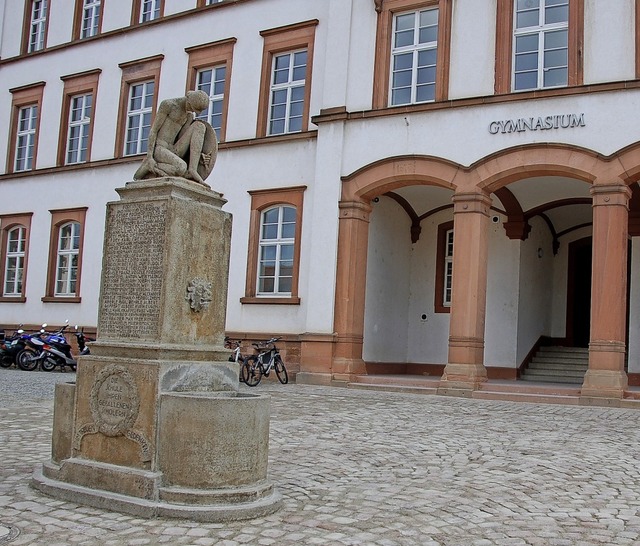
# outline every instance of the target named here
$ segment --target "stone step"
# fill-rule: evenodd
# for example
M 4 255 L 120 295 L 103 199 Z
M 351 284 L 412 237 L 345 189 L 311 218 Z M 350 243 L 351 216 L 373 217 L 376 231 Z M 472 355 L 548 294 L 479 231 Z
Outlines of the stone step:
M 568 353 L 537 353 L 532 360 L 546 361 L 553 360 L 557 360 L 569 362 L 588 362 L 588 355 L 572 355 Z
M 565 369 L 548 369 L 550 368 L 538 369 L 535 368 L 533 369 L 530 368 L 526 370 L 526 375 L 534 375 L 536 376 L 541 375 L 556 376 L 579 377 L 583 377 L 587 370 Z
M 580 377 L 562 376 L 555 376 L 539 375 L 539 376 L 527 374 L 523 374 L 520 379 L 521 381 L 534 382 L 554 383 L 571 384 L 582 384 L 584 375 Z
M 539 348 L 539 353 L 552 352 L 560 352 L 572 354 L 583 354 L 588 355 L 588 348 L 578 347 L 549 346 L 543 346 Z
M 553 361 L 534 361 L 529 365 L 528 369 L 556 369 L 577 370 L 586 371 L 588 367 L 588 363 L 584 362 L 576 363 L 572 363 Z

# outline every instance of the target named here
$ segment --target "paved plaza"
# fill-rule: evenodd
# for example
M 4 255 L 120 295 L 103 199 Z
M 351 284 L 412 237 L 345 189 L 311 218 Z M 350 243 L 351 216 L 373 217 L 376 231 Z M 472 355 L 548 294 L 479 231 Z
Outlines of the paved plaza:
M 177 544 L 182 545 L 430 545 L 437 546 L 546 545 L 640 545 L 640 414 L 638 410 L 489 401 L 263 382 L 254 390 L 272 394 L 269 476 L 284 498 L 283 509 L 268 517 L 226 524 L 208 524 L 166 519 L 147 520 L 48 498 L 28 486 L 34 467 L 49 458 L 54 382 L 74 380 L 73 373 L 26 372 L 0 368 L 0 545 L 44 544 L 48 546 Z

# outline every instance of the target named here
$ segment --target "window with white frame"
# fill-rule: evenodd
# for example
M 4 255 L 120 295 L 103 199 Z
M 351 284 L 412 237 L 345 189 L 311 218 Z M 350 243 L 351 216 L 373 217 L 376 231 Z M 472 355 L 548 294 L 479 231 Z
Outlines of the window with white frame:
M 294 264 L 294 251 L 296 227 L 296 208 L 289 206 L 283 205 L 267 209 L 261 215 L 258 267 L 258 295 L 290 295 L 292 290 L 292 284 Z
M 453 272 L 453 245 L 454 233 L 452 229 L 446 231 L 445 236 L 444 268 L 444 276 L 443 297 L 442 301 L 444 307 L 450 307 L 451 305 L 452 284 Z
M 196 90 L 204 91 L 209 97 L 209 108 L 198 114 L 198 118 L 209 122 L 216 132 L 218 140 L 220 140 L 223 114 L 224 95 L 226 74 L 226 66 L 222 65 L 216 67 L 198 70 L 196 77 Z
M 81 27 L 80 38 L 86 38 L 97 35 L 99 26 L 101 0 L 83 0 L 83 6 Z
M 160 17 L 161 0 L 141 0 L 140 15 L 139 22 L 141 23 L 149 21 L 154 20 Z
M 435 101 L 438 31 L 438 20 L 439 12 L 438 8 L 428 9 L 395 15 L 393 25 L 391 56 L 390 99 L 390 105 L 399 105 Z
M 76 222 L 69 222 L 59 227 L 56 267 L 55 288 L 55 296 L 72 296 L 76 295 L 78 272 L 78 265 L 80 245 L 80 223 Z
M 303 50 L 273 55 L 273 63 L 270 96 L 268 124 L 268 134 L 272 135 L 289 133 L 302 131 L 305 94 L 305 82 L 307 66 L 307 49 Z
M 27 52 L 33 52 L 38 51 L 44 48 L 48 7 L 48 0 L 33 0 L 31 7 L 31 13 L 29 29 L 29 38 Z
M 224 0 L 207 0 L 206 3 L 206 5 L 210 5 L 220 3 Z
M 125 146 L 124 155 L 134 155 L 146 152 L 151 124 L 154 94 L 155 85 L 154 81 L 148 81 L 130 85 L 129 90 Z
M 66 156 L 65 164 L 84 163 L 87 159 L 87 153 L 89 138 L 92 108 L 92 94 L 88 93 L 71 97 L 69 113 L 69 120 Z
M 568 84 L 569 0 L 515 0 L 514 43 L 514 68 L 513 87 L 514 91 L 564 86 Z
M 5 267 L 5 274 L 3 286 L 3 295 L 9 297 L 20 297 L 23 293 L 23 284 L 25 261 L 26 239 L 26 228 L 23 226 L 17 226 L 7 231 L 7 245 Z
M 33 162 L 35 146 L 36 132 L 38 112 L 38 105 L 28 105 L 20 108 L 18 112 L 18 121 L 16 137 L 16 148 L 14 168 L 15 172 L 29 170 L 33 168 Z

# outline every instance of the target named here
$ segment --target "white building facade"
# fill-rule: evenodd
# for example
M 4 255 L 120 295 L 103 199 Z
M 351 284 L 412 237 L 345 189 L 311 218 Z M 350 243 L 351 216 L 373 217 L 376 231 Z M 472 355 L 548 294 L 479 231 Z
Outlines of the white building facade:
M 208 117 L 220 137 L 220 154 L 208 183 L 225 196 L 233 224 L 227 318 L 228 335 L 249 341 L 282 335 L 288 360 L 299 381 L 326 383 L 352 380 L 355 375 L 387 372 L 442 376 L 442 387 L 473 390 L 488 377 L 516 379 L 536 348 L 545 343 L 589 347 L 590 361 L 582 392 L 587 396 L 623 397 L 628 384 L 640 384 L 640 287 L 637 280 L 640 270 L 640 109 L 640 2 L 636 0 L 191 0 L 0 0 L 0 162 L 1 276 L 0 325 L 71 322 L 96 327 L 106 204 L 132 176 L 145 154 L 148 129 L 159 101 L 201 88 L 212 97 Z

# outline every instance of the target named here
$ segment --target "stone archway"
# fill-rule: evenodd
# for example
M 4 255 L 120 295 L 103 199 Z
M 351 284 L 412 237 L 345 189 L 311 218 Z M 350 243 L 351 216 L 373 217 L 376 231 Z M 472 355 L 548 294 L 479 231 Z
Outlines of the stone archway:
M 361 265 L 367 261 L 368 224 L 371 198 L 402 186 L 420 184 L 441 186 L 454 191 L 454 220 L 457 251 L 454 255 L 454 270 L 475 273 L 464 279 L 454 273 L 454 300 L 452 304 L 448 362 L 441 383 L 441 393 L 452 393 L 475 389 L 487 378 L 483 363 L 487 241 L 484 235 L 489 221 L 489 195 L 520 179 L 548 175 L 564 176 L 591 183 L 594 209 L 594 263 L 601 264 L 594 272 L 592 288 L 594 313 L 602 316 L 592 322 L 590 364 L 583 388 L 583 397 L 621 397 L 627 384 L 624 369 L 625 312 L 608 308 L 604 303 L 626 292 L 626 263 L 628 224 L 628 205 L 631 192 L 627 186 L 640 180 L 640 143 L 607 157 L 583 148 L 559 144 L 536 144 L 507 149 L 488 156 L 467 167 L 442 159 L 424 156 L 408 156 L 389 158 L 366 166 L 343 178 L 339 218 L 339 232 L 334 322 L 335 339 L 331 369 L 332 378 L 347 380 L 353 375 L 365 373 L 362 356 L 366 270 Z

